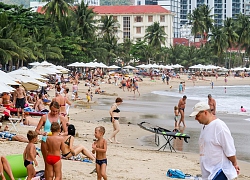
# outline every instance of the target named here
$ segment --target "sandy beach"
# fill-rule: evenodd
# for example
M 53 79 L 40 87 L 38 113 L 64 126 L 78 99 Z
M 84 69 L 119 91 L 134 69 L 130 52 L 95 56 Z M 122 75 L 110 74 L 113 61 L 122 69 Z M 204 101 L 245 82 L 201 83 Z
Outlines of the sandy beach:
M 107 157 L 108 161 L 107 171 L 108 179 L 115 180 L 119 179 L 134 180 L 144 180 L 169 179 L 165 176 L 168 169 L 179 169 L 188 174 L 194 175 L 201 174 L 199 163 L 199 154 L 195 153 L 179 151 L 171 153 L 168 148 L 164 151 L 156 151 L 159 147 L 152 143 L 153 139 L 153 134 L 138 127 L 135 122 L 140 121 L 140 117 L 142 117 L 144 113 L 140 111 L 136 112 L 136 107 L 131 107 L 132 110 L 122 111 L 123 103 L 121 106 L 121 116 L 127 119 L 121 126 L 121 130 L 117 136 L 121 144 L 108 143 Z M 76 100 L 70 109 L 70 123 L 74 124 L 79 137 L 75 137 L 75 145 L 81 144 L 91 150 L 91 146 L 94 138 L 94 128 L 101 125 L 105 127 L 106 132 L 104 137 L 107 139 L 113 130 L 112 123 L 108 120 L 109 114 L 110 103 L 115 101 L 115 97 L 120 97 L 124 100 L 124 104 L 128 101 L 137 101 L 147 97 L 150 92 L 158 90 L 169 90 L 171 85 L 173 90 L 178 91 L 178 86 L 181 81 L 185 81 L 186 87 L 194 86 L 192 81 L 187 79 L 187 75 L 181 75 L 181 79 L 170 79 L 170 85 L 163 84 L 160 79 L 152 81 L 147 77 L 143 78 L 143 82 L 139 82 L 140 97 L 136 92 L 135 97 L 133 92 L 124 91 L 113 84 L 100 84 L 101 90 L 106 91 L 105 95 L 98 94 L 94 94 L 93 101 L 87 104 L 85 94 L 88 88 L 82 80 L 79 85 L 79 96 L 84 100 Z M 89 174 L 95 167 L 95 163 L 91 163 L 68 160 L 62 160 L 63 168 L 63 180 L 79 179 L 96 180 L 96 173 Z M 26 144 L 12 141 L 0 141 L 0 155 L 22 154 Z M 238 180 L 250 180 L 250 163 L 242 161 L 238 161 L 241 170 Z M 215 85 L 224 85 L 224 77 L 219 77 L 217 81 L 214 77 L 210 77 L 205 80 L 199 80 L 195 81 L 195 86 L 207 86 L 210 88 L 210 83 L 212 79 Z M 249 85 L 249 78 L 239 78 L 229 77 L 226 85 Z M 26 136 L 27 131 L 36 127 L 18 125 L 19 134 Z M 37 157 L 38 163 L 36 170 L 44 169 L 43 161 L 41 157 Z M 198 123 L 193 119 L 188 118 L 186 130 L 192 127 L 192 123 Z M 195 102 L 188 104 L 186 116 L 191 112 L 192 106 Z M 174 121 L 172 118 L 169 124 L 169 129 L 173 129 Z M 198 136 L 190 139 L 190 144 L 199 144 L 193 140 L 198 138 Z M 175 101 L 178 103 L 179 98 L 171 98 L 169 103 Z M 72 84 L 67 84 L 70 90 L 70 96 L 72 91 Z M 171 108 L 170 112 L 173 112 L 172 105 L 168 106 L 168 102 L 166 102 L 166 106 Z M 54 94 L 54 89 L 49 92 L 51 98 Z M 103 107 L 102 104 L 105 100 L 109 105 Z M 152 111 L 149 114 L 154 114 L 154 107 L 151 107 Z M 95 86 L 91 89 L 94 93 Z M 40 142 L 35 146 L 40 147 Z M 136 118 L 138 121 L 131 121 Z M 4 120 L 3 124 L 8 123 Z M 184 145 L 189 146 L 189 143 Z

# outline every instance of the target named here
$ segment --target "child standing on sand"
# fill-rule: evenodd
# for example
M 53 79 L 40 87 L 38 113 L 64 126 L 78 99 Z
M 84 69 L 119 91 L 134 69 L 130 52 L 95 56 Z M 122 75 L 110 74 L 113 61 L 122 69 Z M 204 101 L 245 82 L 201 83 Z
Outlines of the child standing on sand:
M 28 137 L 29 142 L 25 149 L 23 153 L 24 166 L 26 167 L 27 171 L 27 176 L 28 174 L 27 180 L 31 180 L 36 174 L 35 168 L 34 168 L 33 164 L 34 162 L 36 167 L 38 164 L 36 160 L 36 148 L 34 144 L 35 143 L 36 143 L 38 139 L 38 135 L 37 132 L 30 130 L 29 130 L 27 134 L 27 139 Z
M 107 180 L 106 170 L 107 162 L 106 154 L 107 148 L 107 142 L 103 137 L 103 136 L 105 133 L 105 128 L 102 126 L 100 126 L 95 128 L 95 136 L 97 139 L 97 141 L 92 144 L 92 151 L 93 155 L 96 151 L 96 164 L 97 180 L 101 180 L 102 178 L 105 180 Z
M 175 118 L 174 116 L 175 124 L 175 129 L 177 127 L 177 123 L 179 114 L 179 111 L 177 106 L 174 106 L 174 112 Z
M 86 94 L 87 102 L 89 103 L 91 99 L 90 93 L 90 89 L 88 89 L 88 92 Z
M 47 155 L 46 159 L 47 167 L 47 175 L 46 179 L 51 180 L 55 178 L 55 180 L 61 180 L 62 178 L 62 169 L 61 156 L 61 152 L 59 152 L 63 149 L 65 149 L 64 139 L 60 134 L 61 129 L 59 123 L 57 122 L 53 122 L 51 125 L 51 129 L 52 135 L 48 137 L 46 141 Z

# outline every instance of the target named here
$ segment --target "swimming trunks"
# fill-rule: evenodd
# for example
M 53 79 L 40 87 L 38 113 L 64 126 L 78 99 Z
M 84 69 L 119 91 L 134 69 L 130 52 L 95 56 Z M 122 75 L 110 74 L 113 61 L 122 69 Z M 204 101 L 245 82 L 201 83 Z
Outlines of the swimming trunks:
M 67 152 L 69 153 L 63 154 L 62 155 L 64 158 L 68 156 L 71 152 L 72 151 Z
M 119 120 L 119 117 L 114 117 L 114 120 Z M 111 118 L 111 123 L 112 121 L 112 116 Z
M 45 132 L 49 133 L 51 131 L 50 127 L 51 129 L 51 123 L 49 119 L 48 120 L 48 115 L 45 116 L 47 116 L 46 121 L 44 125 L 44 132 Z M 45 142 L 46 142 L 47 136 L 42 136 L 42 141 Z M 59 117 L 58 122 L 60 125 L 60 119 Z
M 4 132 L 0 132 L 0 137 L 2 137 L 4 139 L 9 139 L 7 140 L 12 141 L 13 136 L 17 135 L 16 134 L 8 132 L 9 131 L 2 131 Z
M 183 110 L 184 113 L 184 109 L 186 108 L 179 108 L 179 110 Z
M 175 116 L 174 119 L 176 123 L 178 119 L 178 116 Z
M 25 107 L 25 98 L 17 98 L 16 101 L 15 107 L 18 108 L 20 108 L 24 109 Z
M 60 156 L 54 155 L 47 155 L 46 160 L 47 163 L 51 165 L 53 165 L 58 162 L 61 158 Z
M 32 165 L 33 165 L 33 161 L 29 161 L 25 159 L 24 164 L 25 168 L 26 167 L 31 164 Z
M 100 160 L 96 159 L 96 164 L 100 165 L 101 167 L 102 164 L 106 164 L 107 166 L 107 159 L 104 159 Z

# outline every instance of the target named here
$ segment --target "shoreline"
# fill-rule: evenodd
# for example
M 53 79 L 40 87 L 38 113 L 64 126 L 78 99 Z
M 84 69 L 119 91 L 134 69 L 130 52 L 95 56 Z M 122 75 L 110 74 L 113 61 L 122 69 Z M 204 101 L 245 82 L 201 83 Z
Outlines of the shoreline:
M 112 125 L 108 119 L 109 115 L 108 110 L 116 97 L 121 97 L 125 102 L 120 106 L 121 110 L 121 116 L 126 118 L 131 121 L 134 120 L 141 120 L 151 114 L 150 119 L 156 118 L 149 112 L 156 111 L 161 119 L 155 123 L 161 122 L 165 127 L 173 127 L 174 121 L 172 117 L 173 111 L 172 103 L 178 103 L 178 97 L 166 97 L 165 106 L 163 106 L 165 98 L 159 98 L 159 102 L 155 104 L 158 109 L 150 104 L 146 107 L 136 108 L 141 101 L 151 102 L 155 98 L 149 94 L 153 91 L 169 89 L 169 87 L 160 80 L 156 80 L 156 82 L 152 82 L 148 78 L 144 78 L 144 82 L 139 82 L 139 89 L 141 94 L 140 98 L 137 93 L 134 98 L 133 93 L 124 91 L 112 84 L 100 84 L 101 89 L 107 92 L 108 95 L 94 95 L 93 102 L 86 104 L 85 93 L 88 87 L 85 86 L 82 80 L 79 86 L 79 94 L 83 99 L 83 103 L 78 106 L 78 101 L 74 103 L 70 110 L 70 122 L 75 125 L 76 131 L 80 134 L 75 139 L 75 145 L 81 144 L 91 150 L 91 145 L 94 138 L 94 128 L 101 125 L 105 127 L 106 131 L 105 136 L 106 140 L 112 132 Z M 108 147 L 107 156 L 108 160 L 107 173 L 109 179 L 127 179 L 131 180 L 158 179 L 171 179 L 166 177 L 166 173 L 168 169 L 179 169 L 186 173 L 194 175 L 200 174 L 199 157 L 198 153 L 185 152 L 179 151 L 171 153 L 167 148 L 165 152 L 156 150 L 160 147 L 140 144 L 141 137 L 153 136 L 153 133 L 148 132 L 140 128 L 135 124 L 130 124 L 126 122 L 120 124 L 121 130 L 118 135 L 119 140 L 122 144 L 108 143 Z M 95 167 L 95 163 L 88 163 L 66 160 L 62 160 L 63 168 L 63 180 L 69 180 L 73 179 L 77 176 L 81 179 L 96 180 L 96 174 L 89 174 Z M 14 154 L 18 154 L 22 153 L 26 144 L 11 141 L 0 142 L 0 151 L 1 155 Z M 239 161 L 241 172 L 237 180 L 250 180 L 250 173 L 249 171 L 250 163 Z M 188 125 L 185 131 L 189 129 L 194 130 L 199 134 L 200 125 L 192 118 L 187 117 L 186 122 Z M 192 81 L 188 81 L 184 75 L 182 79 L 175 79 L 169 83 L 177 90 L 179 82 L 185 80 L 187 87 L 193 85 Z M 248 84 L 247 78 L 241 81 L 231 77 L 228 81 L 228 84 L 237 85 L 240 83 Z M 18 125 L 19 133 L 25 136 L 28 130 L 35 127 L 26 127 Z M 188 101 L 186 115 L 187 116 L 193 105 L 197 101 Z M 44 166 L 42 158 L 37 158 L 39 166 L 35 170 L 41 170 Z M 197 85 L 209 86 L 210 81 L 197 81 Z M 183 144 L 190 146 L 199 142 L 189 139 L 189 143 Z M 224 84 L 223 77 L 219 78 L 215 85 Z M 48 92 L 53 97 L 54 89 Z M 230 127 L 234 125 L 229 118 Z M 71 91 L 72 84 L 67 84 Z M 40 143 L 35 146 L 41 147 Z M 131 105 L 132 101 L 135 105 Z M 163 110 L 165 114 L 161 114 Z

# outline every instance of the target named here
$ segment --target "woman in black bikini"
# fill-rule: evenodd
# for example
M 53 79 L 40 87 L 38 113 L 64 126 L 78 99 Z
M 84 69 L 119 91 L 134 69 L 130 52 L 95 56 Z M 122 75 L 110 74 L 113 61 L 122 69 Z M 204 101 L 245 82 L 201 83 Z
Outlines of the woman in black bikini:
M 116 98 L 116 99 L 115 103 L 111 106 L 111 108 L 109 112 L 111 116 L 111 121 L 113 124 L 113 129 L 114 129 L 113 133 L 112 133 L 110 138 L 108 139 L 111 143 L 113 142 L 112 139 L 114 139 L 115 143 L 121 143 L 119 142 L 118 142 L 116 138 L 116 134 L 120 131 L 119 119 L 120 115 L 120 111 L 118 107 L 123 101 L 121 98 Z
M 95 156 L 86 148 L 82 145 L 73 146 L 74 138 L 74 134 L 71 134 L 69 130 L 68 136 L 65 136 L 64 138 L 65 148 L 62 152 L 62 156 L 67 159 L 71 157 L 79 154 L 80 153 L 81 153 L 88 157 L 90 160 L 95 161 Z

